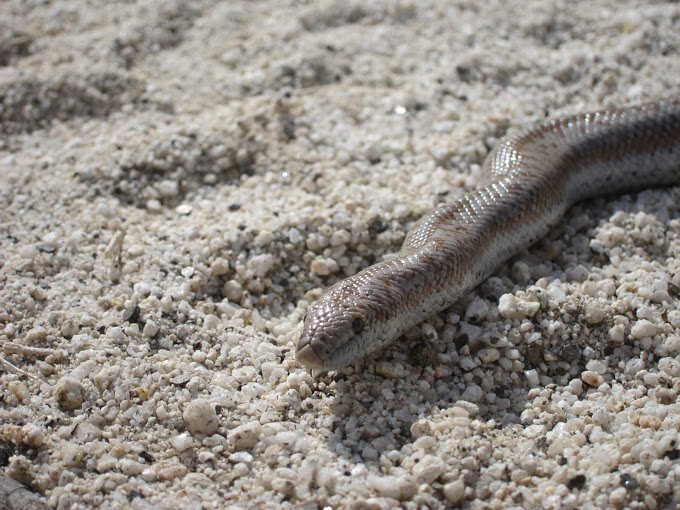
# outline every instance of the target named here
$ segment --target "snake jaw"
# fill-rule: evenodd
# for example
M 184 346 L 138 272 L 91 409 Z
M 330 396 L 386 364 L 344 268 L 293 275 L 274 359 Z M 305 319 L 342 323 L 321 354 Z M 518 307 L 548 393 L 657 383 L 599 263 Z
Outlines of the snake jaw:
M 303 344 L 299 344 L 296 351 L 296 359 L 298 363 L 308 368 L 317 369 L 324 369 L 324 361 L 320 355 L 315 351 L 311 343 Z

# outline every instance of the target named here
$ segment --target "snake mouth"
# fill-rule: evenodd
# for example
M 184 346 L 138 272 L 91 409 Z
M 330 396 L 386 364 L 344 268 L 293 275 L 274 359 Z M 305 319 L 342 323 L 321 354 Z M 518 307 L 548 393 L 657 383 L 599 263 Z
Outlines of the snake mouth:
M 298 346 L 296 353 L 296 358 L 297 362 L 309 368 L 316 369 L 324 369 L 327 362 L 327 360 L 322 359 L 320 355 L 315 351 L 311 343 L 305 344 L 307 345 Z
M 333 370 L 338 370 L 347 365 L 347 349 L 352 345 L 355 338 L 353 338 L 348 342 L 332 350 L 329 349 L 328 342 L 324 342 L 323 339 L 304 337 L 298 343 L 295 356 L 298 363 L 310 369 L 319 369 L 328 371 Z

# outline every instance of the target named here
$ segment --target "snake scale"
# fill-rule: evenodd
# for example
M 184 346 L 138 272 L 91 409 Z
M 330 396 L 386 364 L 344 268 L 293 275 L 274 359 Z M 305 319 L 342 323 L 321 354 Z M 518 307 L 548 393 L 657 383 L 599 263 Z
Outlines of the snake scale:
M 521 133 L 504 138 L 484 164 L 491 177 L 485 185 L 450 204 L 443 205 L 421 219 L 413 226 L 396 258 L 375 264 L 333 285 L 308 309 L 296 354 L 298 362 L 310 368 L 333 370 L 341 368 L 393 342 L 408 329 L 451 305 L 489 276 L 504 261 L 546 234 L 575 202 L 602 195 L 627 193 L 647 188 L 680 184 L 680 99 L 666 99 L 634 107 L 607 110 L 550 121 Z

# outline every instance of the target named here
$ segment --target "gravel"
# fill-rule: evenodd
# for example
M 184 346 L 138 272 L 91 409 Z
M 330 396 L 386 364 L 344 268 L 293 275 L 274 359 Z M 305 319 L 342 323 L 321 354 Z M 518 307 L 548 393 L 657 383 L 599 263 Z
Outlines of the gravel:
M 401 341 L 340 373 L 313 373 L 296 365 L 293 353 L 306 309 L 330 284 L 396 252 L 413 222 L 440 202 L 457 198 L 483 180 L 483 158 L 503 134 L 560 115 L 678 94 L 680 82 L 680 5 L 670 2 L 435 2 L 192 2 L 18 2 L 0 5 L 0 340 L 1 351 L 0 462 L 7 475 L 40 495 L 51 508 L 448 508 L 673 508 L 680 504 L 680 187 L 598 199 L 575 206 L 547 237 L 501 266 L 495 275 L 454 306 L 406 333 Z

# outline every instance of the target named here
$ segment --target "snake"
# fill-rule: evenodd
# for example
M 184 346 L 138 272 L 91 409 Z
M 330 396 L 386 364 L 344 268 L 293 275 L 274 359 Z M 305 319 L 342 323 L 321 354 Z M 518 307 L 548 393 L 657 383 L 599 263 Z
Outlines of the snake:
M 486 159 L 483 169 L 489 177 L 477 189 L 450 203 L 441 205 L 415 223 L 408 233 L 396 257 L 376 263 L 333 285 L 307 308 L 296 350 L 296 362 L 311 369 L 338 370 L 392 343 L 406 331 L 453 304 L 491 275 L 507 259 L 546 235 L 574 203 L 600 196 L 630 193 L 645 189 L 680 184 L 680 98 L 670 98 L 630 107 L 606 109 L 552 120 L 521 132 L 504 137 Z

